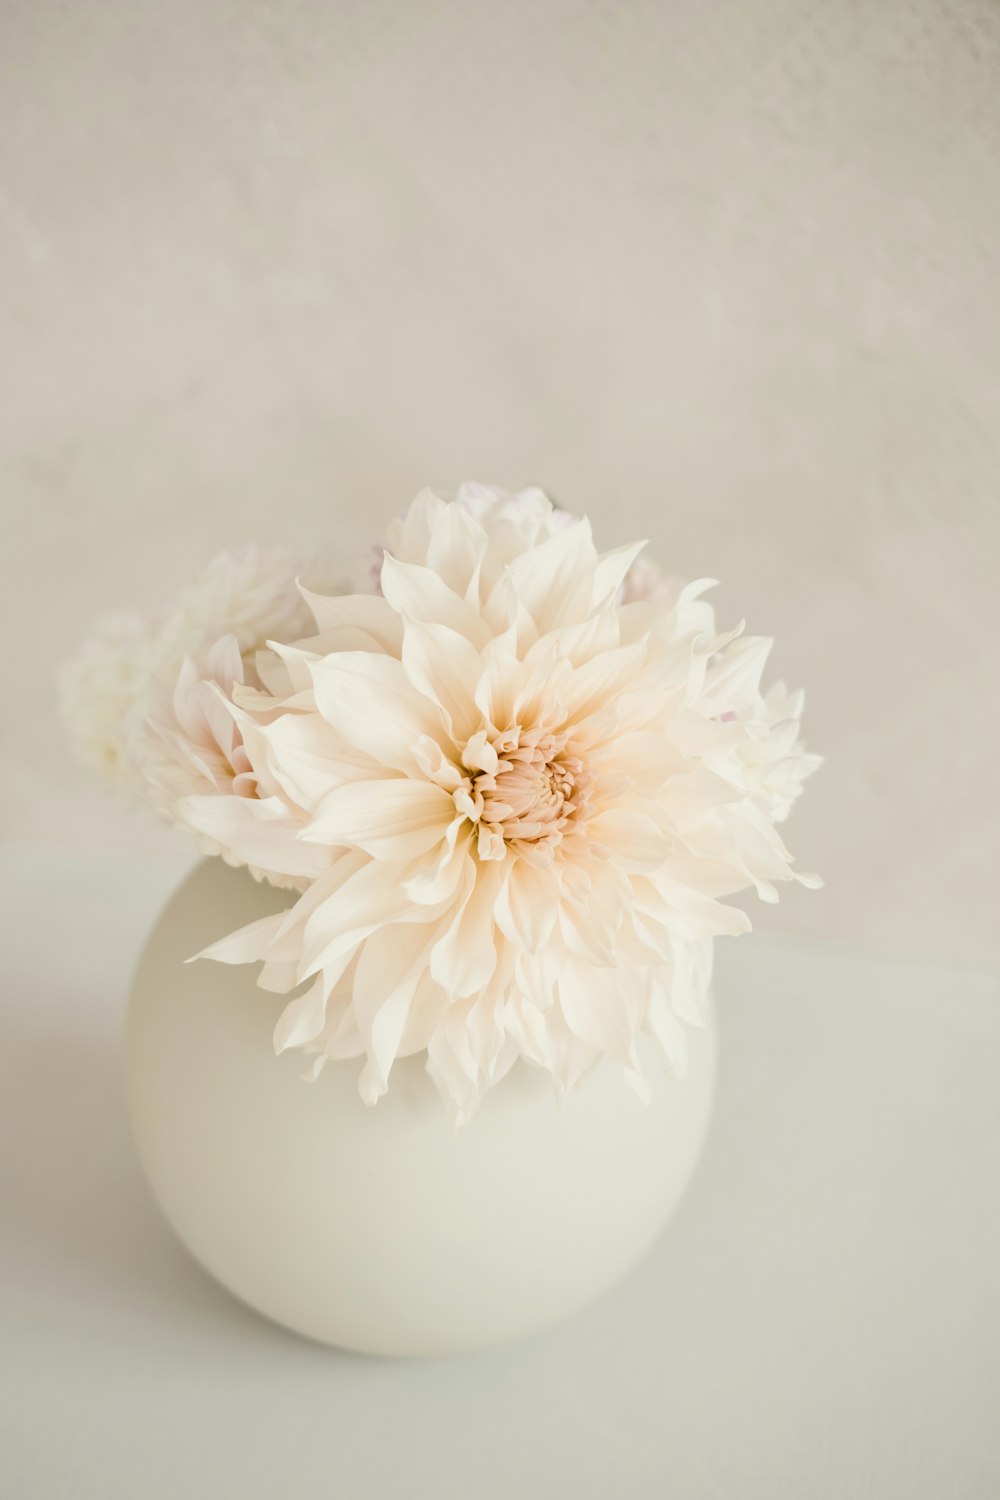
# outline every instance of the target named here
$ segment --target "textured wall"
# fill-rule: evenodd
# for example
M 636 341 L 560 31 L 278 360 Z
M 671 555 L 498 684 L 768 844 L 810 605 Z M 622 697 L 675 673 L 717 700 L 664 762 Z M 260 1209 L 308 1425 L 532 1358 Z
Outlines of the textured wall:
M 766 922 L 920 949 L 1000 954 L 997 920 L 1000 769 L 996 582 L 1000 552 L 1000 12 L 995 0 L 832 0 L 623 0 L 616 4 L 287 3 L 57 4 L 54 0 L 6 0 L 0 9 L 0 287 L 5 394 L 0 407 L 5 668 L 1 791 L 5 829 L 23 837 L 159 846 L 160 832 L 122 813 L 66 762 L 52 709 L 51 667 L 100 608 L 163 596 L 201 559 L 238 535 L 338 538 L 354 550 L 426 481 L 449 488 L 462 477 L 543 484 L 569 508 L 588 510 L 608 545 L 645 533 L 670 570 L 721 577 L 720 610 L 776 637 L 775 670 L 810 688 L 810 741 L 829 758 L 791 826 L 792 845 L 829 879 L 821 896 L 796 891 Z

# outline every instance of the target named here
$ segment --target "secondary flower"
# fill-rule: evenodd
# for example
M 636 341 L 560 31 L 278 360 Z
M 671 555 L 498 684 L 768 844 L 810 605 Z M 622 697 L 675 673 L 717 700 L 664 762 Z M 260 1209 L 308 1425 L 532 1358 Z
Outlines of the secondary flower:
M 618 1062 L 639 1092 L 644 1088 L 637 1040 L 647 1032 L 677 1070 L 683 1068 L 684 1021 L 698 1021 L 709 980 L 712 937 L 747 930 L 747 917 L 722 899 L 753 885 L 765 900 L 796 873 L 775 827 L 816 762 L 798 745 L 798 700 L 759 692 L 769 643 L 717 632 L 703 582 L 681 588 L 633 572 L 640 546 L 598 554 L 587 522 L 556 512 L 538 490 L 516 495 L 468 486 L 451 505 L 426 492 L 390 527 L 372 581 L 378 592 L 333 597 L 305 592 L 315 623 L 309 637 L 273 642 L 250 684 L 215 660 L 210 707 L 230 714 L 236 734 L 214 723 L 188 725 L 218 804 L 265 802 L 273 809 L 273 872 L 288 876 L 293 858 L 313 858 L 308 887 L 290 909 L 215 944 L 207 955 L 229 962 L 264 961 L 260 983 L 291 998 L 277 1026 L 276 1046 L 302 1048 L 317 1061 L 364 1057 L 360 1089 L 370 1103 L 386 1091 L 394 1058 L 426 1050 L 428 1071 L 460 1120 L 521 1056 L 548 1069 L 564 1092 L 603 1054 Z M 212 831 L 229 860 L 265 868 L 258 816 L 240 813 L 215 822 Z M 193 824 L 187 793 L 175 805 Z
M 169 735 L 178 763 L 199 764 L 198 747 L 204 745 L 204 724 L 185 745 L 186 722 L 195 711 L 184 706 L 191 697 L 207 703 L 203 681 L 229 694 L 235 681 L 248 672 L 254 682 L 257 652 L 272 638 L 292 640 L 306 632 L 311 616 L 298 585 L 304 561 L 284 547 L 265 549 L 248 544 L 234 552 L 219 554 L 151 625 L 136 614 L 113 615 L 100 622 L 76 656 L 64 664 L 59 674 L 60 704 L 74 744 L 81 758 L 129 790 L 152 791 L 152 802 L 167 819 L 194 826 L 175 804 L 182 793 L 179 779 L 164 774 L 169 757 L 162 754 Z M 210 715 L 225 741 L 232 740 L 232 719 Z M 228 636 L 234 644 L 238 665 L 219 643 Z M 207 840 L 205 852 L 221 852 Z
M 131 742 L 131 754 L 146 783 L 154 806 L 168 819 L 197 833 L 203 853 L 221 855 L 229 864 L 246 865 L 254 876 L 282 886 L 303 888 L 330 864 L 329 852 L 298 839 L 306 818 L 260 758 L 255 766 L 232 708 L 232 693 L 249 678 L 258 681 L 255 668 L 246 668 L 236 635 L 225 635 L 197 659 L 186 655 L 172 685 L 157 678 L 149 683 L 144 700 L 145 715 Z
M 148 685 L 153 667 L 153 642 L 146 622 L 137 613 L 112 615 L 102 620 L 83 644 L 77 656 L 62 665 L 58 677 L 60 708 L 78 756 L 124 790 L 140 780 L 129 759 L 128 744 L 138 705 Z

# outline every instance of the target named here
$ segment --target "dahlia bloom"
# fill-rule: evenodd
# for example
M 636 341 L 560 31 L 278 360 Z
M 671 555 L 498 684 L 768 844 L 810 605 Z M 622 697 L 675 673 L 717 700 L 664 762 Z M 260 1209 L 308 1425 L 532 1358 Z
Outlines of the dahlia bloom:
M 395 1058 L 426 1052 L 427 1069 L 458 1123 L 521 1057 L 550 1071 L 560 1097 L 602 1056 L 614 1060 L 640 1095 L 645 1087 L 637 1041 L 651 1036 L 671 1070 L 684 1071 L 685 1023 L 700 1023 L 710 978 L 713 937 L 748 930 L 748 918 L 724 899 L 749 888 L 774 901 L 778 884 L 801 876 L 776 830 L 819 761 L 800 745 L 801 694 L 759 687 L 770 642 L 717 631 L 705 581 L 687 585 L 661 574 L 636 545 L 598 553 L 587 521 L 555 508 L 542 492 L 463 485 L 452 503 L 424 491 L 357 570 L 358 592 L 343 595 L 304 588 L 296 558 L 249 549 L 219 558 L 150 630 L 131 619 L 87 649 L 67 678 L 70 707 L 100 761 L 139 780 L 162 815 L 194 832 L 204 850 L 298 893 L 290 908 L 215 943 L 203 955 L 228 963 L 262 962 L 259 984 L 288 998 L 275 1030 L 275 1046 L 308 1054 L 313 1076 L 330 1060 L 363 1059 L 358 1086 L 370 1105 L 387 1090 Z
M 598 554 L 587 521 L 560 516 L 540 493 L 465 492 L 451 505 L 426 491 L 388 530 L 375 593 L 330 597 L 307 593 L 316 631 L 293 644 L 275 642 L 256 686 L 234 685 L 230 707 L 250 768 L 288 818 L 281 827 L 297 848 L 319 851 L 325 865 L 291 908 L 214 944 L 205 955 L 227 962 L 263 961 L 260 983 L 291 997 L 276 1027 L 275 1046 L 313 1054 L 315 1072 L 329 1059 L 364 1058 L 359 1088 L 370 1104 L 386 1091 L 394 1058 L 419 1052 L 457 1120 L 463 1120 L 519 1056 L 548 1069 L 563 1093 L 603 1054 L 619 1063 L 638 1092 L 644 1088 L 636 1039 L 652 1035 L 671 1068 L 684 1068 L 684 1021 L 699 1022 L 710 975 L 712 937 L 747 931 L 749 919 L 722 899 L 752 886 L 766 899 L 797 873 L 775 827 L 816 761 L 800 752 L 795 699 L 762 696 L 758 685 L 770 643 L 717 633 L 704 584 L 629 588 L 639 545 Z M 229 858 L 251 864 L 260 854 L 235 818 L 225 832 Z
M 81 761 L 101 772 L 122 790 L 142 783 L 129 758 L 128 745 L 136 709 L 149 682 L 153 666 L 153 642 L 145 619 L 134 613 L 105 616 L 85 640 L 76 656 L 62 665 L 57 678 L 60 709 L 74 747 Z
M 203 731 L 190 734 L 186 719 L 197 710 L 183 706 L 192 695 L 205 703 L 205 686 L 219 679 L 227 696 L 247 670 L 254 681 L 255 656 L 270 638 L 293 640 L 306 632 L 311 616 L 297 583 L 305 562 L 286 548 L 265 549 L 246 544 L 235 552 L 219 554 L 151 625 L 136 613 L 112 615 L 100 622 L 75 656 L 63 665 L 59 674 L 61 709 L 77 754 L 123 789 L 151 793 L 154 806 L 170 821 L 196 826 L 175 804 L 184 792 L 177 776 L 164 785 L 167 760 L 162 752 L 171 735 L 178 765 L 187 764 L 193 773 L 184 791 L 205 792 L 204 778 L 214 778 L 198 766 L 198 746 L 205 743 Z M 212 716 L 224 742 L 232 739 L 231 721 Z M 228 636 L 235 644 L 239 667 L 219 643 Z M 202 842 L 206 853 L 221 852 L 210 839 Z
M 197 657 L 185 656 L 172 685 L 157 677 L 149 683 L 144 700 L 144 717 L 131 742 L 131 755 L 145 781 L 153 805 L 167 820 L 193 831 L 204 854 L 220 855 L 230 864 L 247 866 L 254 878 L 301 890 L 329 865 L 330 852 L 297 839 L 306 818 L 271 775 L 260 756 L 254 765 L 232 709 L 232 694 L 257 672 L 246 668 L 236 636 L 229 633 Z

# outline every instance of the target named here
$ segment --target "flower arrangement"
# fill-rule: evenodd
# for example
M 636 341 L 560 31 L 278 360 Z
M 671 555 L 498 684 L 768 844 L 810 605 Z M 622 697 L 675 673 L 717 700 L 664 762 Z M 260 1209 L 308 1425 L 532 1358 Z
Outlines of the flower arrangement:
M 555 508 L 542 493 L 463 485 L 450 503 L 425 490 L 391 526 L 354 592 L 319 586 L 300 557 L 250 548 L 219 558 L 153 627 L 132 616 L 113 619 L 63 672 L 63 704 L 80 749 L 124 784 L 143 789 L 161 815 L 193 832 L 205 851 L 297 893 L 288 909 L 220 939 L 201 955 L 226 963 L 261 962 L 259 985 L 289 998 L 276 1025 L 275 1049 L 308 1053 L 314 1077 L 328 1060 L 364 1059 L 358 1086 L 369 1105 L 387 1091 L 394 1059 L 417 1053 L 459 1123 L 520 1057 L 549 1071 L 561 1097 L 602 1056 L 616 1061 L 637 1093 L 646 1088 L 636 1041 L 649 1034 L 673 1071 L 684 1071 L 685 1024 L 700 1024 L 710 978 L 713 937 L 749 930 L 748 917 L 723 899 L 750 888 L 771 902 L 781 881 L 820 882 L 796 871 L 777 830 L 818 761 L 800 743 L 801 694 L 759 685 L 771 642 L 717 630 L 705 580 L 683 586 L 640 556 L 642 543 L 599 554 L 588 522 Z

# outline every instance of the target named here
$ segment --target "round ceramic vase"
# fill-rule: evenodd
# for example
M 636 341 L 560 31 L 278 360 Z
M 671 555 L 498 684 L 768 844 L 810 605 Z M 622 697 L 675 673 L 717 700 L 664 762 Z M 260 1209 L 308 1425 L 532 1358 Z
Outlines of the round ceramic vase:
M 654 1054 L 644 1059 L 653 1099 L 644 1106 L 626 1086 L 621 1069 L 603 1060 L 558 1106 L 550 1076 L 522 1061 L 485 1098 L 470 1122 L 455 1131 L 418 1055 L 394 1064 L 388 1094 L 371 1109 L 358 1096 L 356 1063 L 330 1063 L 314 1083 L 304 1082 L 302 1054 L 275 1056 L 270 1038 L 284 999 L 256 988 L 256 968 L 184 961 L 216 938 L 287 905 L 291 897 L 211 859 L 196 869 L 169 902 L 146 947 L 135 980 L 127 1028 L 127 1073 L 135 1133 L 143 1166 L 164 1214 L 190 1252 L 229 1291 L 266 1316 L 308 1337 L 353 1350 L 386 1355 L 433 1355 L 486 1346 L 529 1334 L 567 1315 L 611 1286 L 646 1251 L 675 1206 L 695 1167 L 710 1116 L 715 1068 L 714 1021 L 690 1035 L 690 1066 L 683 1082 L 668 1077 Z

